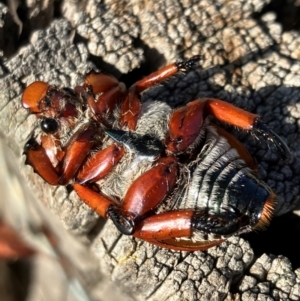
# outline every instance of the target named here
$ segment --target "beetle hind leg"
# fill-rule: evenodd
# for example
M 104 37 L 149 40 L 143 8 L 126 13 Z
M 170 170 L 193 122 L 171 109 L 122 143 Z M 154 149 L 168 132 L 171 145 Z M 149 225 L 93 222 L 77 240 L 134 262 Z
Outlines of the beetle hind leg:
M 219 99 L 207 98 L 200 98 L 188 103 L 186 106 L 176 109 L 171 116 L 169 123 L 169 136 L 166 142 L 166 149 L 167 153 L 175 154 L 179 154 L 183 152 L 194 143 L 203 124 L 205 118 L 210 115 L 222 122 L 235 126 L 243 130 L 248 131 L 262 135 L 266 139 L 274 144 L 278 152 L 283 159 L 286 160 L 290 158 L 291 154 L 289 149 L 282 139 L 263 123 L 258 115 L 251 113 Z
M 195 212 L 192 210 L 180 210 L 178 211 L 173 211 L 165 212 L 150 216 L 142 220 L 136 225 L 136 229 L 133 235 L 136 237 L 164 248 L 186 251 L 190 251 L 205 250 L 221 243 L 226 239 L 219 236 L 214 238 L 204 239 L 192 239 L 195 229 L 193 223 Z
M 191 221 L 193 229 L 215 234 L 220 235 L 231 235 L 239 231 L 242 226 L 242 220 L 235 215 L 230 213 L 226 212 L 226 214 L 221 214 L 214 215 L 207 213 L 200 212 L 196 212 L 193 216 Z
M 288 160 L 292 157 L 291 153 L 288 147 L 285 143 L 274 131 L 267 127 L 267 125 L 263 122 L 262 122 L 260 118 L 257 118 L 254 123 L 253 126 L 253 131 L 261 135 L 266 139 L 271 142 L 275 145 L 283 160 L 287 161 Z

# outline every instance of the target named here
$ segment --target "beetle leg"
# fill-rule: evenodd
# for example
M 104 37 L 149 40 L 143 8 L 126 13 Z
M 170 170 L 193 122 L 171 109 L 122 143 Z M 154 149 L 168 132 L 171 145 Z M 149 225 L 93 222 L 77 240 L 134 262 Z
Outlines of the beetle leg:
M 47 182 L 52 185 L 58 185 L 59 183 L 59 176 L 57 172 L 53 166 L 47 154 L 45 149 L 39 144 L 37 142 L 34 138 L 32 138 L 25 144 L 24 151 L 25 156 L 26 154 L 26 159 L 25 163 L 28 164 L 33 167 L 34 171 L 38 174 Z
M 158 240 L 162 240 L 174 238 L 185 237 L 192 237 L 192 218 L 195 212 L 191 210 L 186 210 L 184 211 L 171 211 L 153 215 L 142 220 L 137 224 L 134 236 L 143 239 Z
M 112 112 L 116 107 L 120 103 L 121 103 L 126 93 L 126 87 L 124 83 L 120 82 L 113 76 L 100 72 L 91 71 L 87 75 L 84 82 L 83 86 L 78 86 L 74 89 L 78 95 L 81 95 L 97 119 L 99 121 L 106 126 L 108 125 L 103 115 Z
M 177 73 L 181 71 L 187 71 L 191 69 L 198 63 L 200 59 L 200 55 L 196 55 L 184 61 L 182 61 L 170 64 L 162 68 L 157 71 L 152 73 L 141 80 L 136 82 L 133 86 L 136 88 L 136 93 L 140 93 L 153 86 L 164 81 Z
M 120 123 L 121 127 L 128 127 L 128 129 L 133 130 L 135 129 L 141 108 L 140 98 L 135 86 L 132 86 L 128 91 L 127 95 L 125 99 L 121 105 L 120 112 Z
M 261 119 L 257 118 L 254 123 L 253 126 L 253 131 L 258 133 L 260 134 L 275 145 L 281 156 L 284 160 L 289 160 L 292 156 L 290 150 L 283 140 L 272 130 L 266 126 L 268 125 L 264 124 Z
M 88 182 L 95 182 L 106 176 L 119 161 L 123 156 L 125 152 L 123 148 L 113 144 L 108 147 L 92 155 L 83 166 L 80 170 L 76 178 L 76 182 L 82 184 Z
M 235 233 L 242 227 L 243 223 L 241 219 L 236 214 L 228 212 L 216 214 L 211 214 L 201 211 L 186 210 L 182 211 L 172 211 L 159 214 L 149 217 L 142 221 L 140 223 L 135 233 L 139 237 L 143 239 L 165 239 L 188 236 L 187 237 L 192 236 L 193 230 L 199 230 L 208 233 L 212 233 L 220 235 L 230 235 Z
M 87 128 L 82 131 L 76 134 L 66 149 L 65 154 L 62 160 L 62 165 L 59 169 L 54 167 L 51 161 L 51 157 L 47 153 L 47 149 L 44 148 L 43 145 L 38 144 L 34 138 L 30 139 L 26 144 L 24 148 L 24 153 L 26 156 L 26 164 L 30 165 L 34 168 L 35 172 L 39 174 L 45 181 L 52 185 L 63 185 L 68 183 L 75 175 L 93 146 L 93 143 L 91 138 L 95 135 L 94 130 L 90 128 Z M 61 174 L 61 177 L 58 176 Z
M 205 102 L 197 100 L 187 104 L 187 105 L 179 108 L 174 111 L 170 118 L 169 123 L 169 137 L 165 140 L 166 145 L 166 149 L 167 153 L 175 154 L 180 153 L 184 151 L 192 144 L 193 144 L 198 136 L 204 121 L 205 116 L 204 115 Z
M 285 159 L 289 158 L 291 155 L 288 148 L 281 138 L 270 129 L 261 121 L 259 116 L 246 111 L 224 101 L 217 99 L 204 98 L 195 100 L 180 108 L 174 111 L 170 118 L 169 125 L 169 136 L 166 141 L 167 146 L 166 151 L 172 154 L 180 153 L 186 150 L 189 146 L 193 144 L 198 136 L 204 120 L 209 114 L 221 121 L 245 130 L 256 132 L 262 134 L 267 139 L 271 141 L 276 147 L 281 156 Z
M 201 241 L 195 241 L 183 239 L 173 238 L 161 240 L 151 239 L 142 238 L 143 240 L 160 247 L 169 249 L 173 250 L 186 251 L 192 252 L 190 251 L 197 251 L 206 250 L 210 248 L 220 244 L 226 240 L 227 239 L 218 238 L 209 240 Z M 135 237 L 139 238 L 139 237 L 134 234 Z
M 198 230 L 203 231 L 207 233 L 213 233 L 219 235 L 231 235 L 237 232 L 242 228 L 243 222 L 242 218 L 233 213 L 229 212 L 214 214 L 210 214 L 206 212 L 196 211 L 192 218 L 191 222 L 192 224 L 192 228 Z
M 125 91 L 126 89 L 124 84 L 120 82 L 119 86 L 115 87 L 108 91 L 100 95 L 96 100 L 98 109 L 102 114 L 109 113 L 110 113 L 115 109 L 118 104 L 120 104 L 125 95 Z
M 103 72 L 97 73 L 93 71 L 86 76 L 85 82 L 83 86 L 87 92 L 90 88 L 93 95 L 95 95 L 94 101 L 96 104 L 97 110 L 93 110 L 95 114 L 111 112 L 115 107 L 119 103 L 120 103 L 124 96 L 126 92 L 126 88 L 124 83 L 120 82 L 112 76 L 102 73 Z
M 103 93 L 106 92 L 119 85 L 119 82 L 114 76 L 106 74 L 102 72 L 96 72 L 92 70 L 87 74 L 85 78 L 83 88 L 92 87 L 92 90 L 95 95 L 99 93 Z
M 183 239 L 192 237 L 194 228 L 193 221 L 195 214 L 194 210 L 183 210 L 181 211 L 170 211 L 150 216 L 142 220 L 136 225 L 136 229 L 133 235 L 136 237 L 164 248 L 186 251 L 205 250 L 222 242 L 226 239 L 219 238 L 203 241 L 194 241 L 191 239 Z
M 199 54 L 187 60 L 173 63 L 162 68 L 139 81 L 138 81 L 129 88 L 128 93 L 124 101 L 121 106 L 121 114 L 120 123 L 122 127 L 127 126 L 130 130 L 134 130 L 136 126 L 138 118 L 141 108 L 140 97 L 140 93 L 153 86 L 164 81 L 177 73 L 181 71 L 186 71 L 193 68 L 200 59 Z
M 85 162 L 95 143 L 95 129 L 91 126 L 87 126 L 81 130 L 76 132 L 67 145 L 62 149 L 59 141 L 56 135 L 45 135 L 41 136 L 41 145 L 33 138 L 28 141 L 24 149 L 24 153 L 26 156 L 26 164 L 31 165 L 38 174 L 47 182 L 53 185 L 66 185 L 71 179 L 75 177 L 79 169 L 81 169 L 77 177 L 78 182 L 82 183 L 89 182 L 94 182 L 107 175 L 111 170 L 120 160 L 124 153 L 124 149 L 115 145 L 112 145 L 91 155 L 87 162 Z
M 178 170 L 177 160 L 173 157 L 166 157 L 161 159 L 150 169 L 137 178 L 129 188 L 122 203 L 122 208 L 116 207 L 111 207 L 107 215 L 112 219 L 116 226 L 123 234 L 130 235 L 134 233 L 135 223 L 144 216 L 153 210 L 166 196 L 174 187 L 176 181 Z
M 218 99 L 204 99 L 200 101 L 205 101 L 207 105 L 206 104 L 207 112 L 219 120 L 238 127 L 242 129 L 252 131 L 256 133 L 260 134 L 265 138 L 273 143 L 276 147 L 279 153 L 284 160 L 290 159 L 291 155 L 290 150 L 281 138 L 265 124 L 262 122 L 259 116 L 246 111 Z
M 45 135 L 41 136 L 41 146 L 45 149 L 46 153 L 52 164 L 56 169 L 59 173 L 59 165 L 60 163 L 63 159 L 65 153 L 61 150 L 61 146 L 59 138 L 55 135 Z
M 237 138 L 225 130 L 220 127 L 213 124 L 214 129 L 215 129 L 220 136 L 224 137 L 231 146 L 233 148 L 238 152 L 240 158 L 244 160 L 246 163 L 246 165 L 250 167 L 253 172 L 257 172 L 258 168 L 257 167 L 257 163 L 244 146 Z
M 105 117 L 103 113 L 99 110 L 98 105 L 95 99 L 94 93 L 92 91 L 92 87 L 90 86 L 84 89 L 81 85 L 80 87 L 76 87 L 76 92 L 84 101 L 88 106 L 95 119 L 101 124 L 106 127 L 110 127 L 110 126 Z
M 97 192 L 86 186 L 76 183 L 72 186 L 76 192 L 81 200 L 82 200 L 99 215 L 105 218 L 109 218 L 107 213 L 110 207 L 116 207 L 120 205 L 115 201 L 105 196 L 99 192 Z
M 88 127 L 76 134 L 71 140 L 70 144 L 68 144 L 63 161 L 63 165 L 61 171 L 62 175 L 59 181 L 60 184 L 63 185 L 67 184 L 76 174 L 79 169 L 82 165 L 91 150 L 94 143 L 93 139 L 95 135 L 95 130 L 89 127 Z

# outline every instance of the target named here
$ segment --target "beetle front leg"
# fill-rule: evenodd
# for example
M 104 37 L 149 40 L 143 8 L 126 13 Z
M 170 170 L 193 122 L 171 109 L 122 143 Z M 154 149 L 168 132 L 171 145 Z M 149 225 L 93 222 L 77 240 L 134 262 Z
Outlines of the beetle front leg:
M 139 81 L 138 81 L 129 88 L 128 93 L 124 101 L 121 106 L 121 116 L 120 123 L 122 127 L 126 126 L 129 130 L 134 130 L 136 126 L 138 118 L 141 108 L 140 98 L 140 94 L 147 89 L 164 81 L 177 73 L 181 71 L 186 71 L 193 68 L 200 59 L 199 54 L 187 60 L 173 63 L 162 68 Z
M 45 149 L 39 144 L 37 142 L 34 138 L 32 138 L 25 144 L 24 151 L 25 156 L 26 154 L 26 159 L 25 163 L 28 164 L 33 167 L 34 171 L 38 174 L 48 183 L 52 185 L 59 185 L 59 176 L 56 170 L 53 166 L 47 154 Z
M 71 178 L 76 174 L 79 168 L 81 168 L 76 178 L 77 182 L 83 183 L 88 182 L 95 182 L 109 174 L 115 165 L 117 164 L 124 154 L 124 149 L 114 144 L 93 154 L 89 160 L 82 165 L 82 163 L 90 149 L 91 145 L 86 143 L 92 133 L 89 129 L 77 134 L 66 153 L 66 157 L 62 168 L 59 173 L 53 166 L 47 154 L 45 149 L 42 145 L 38 144 L 36 140 L 32 138 L 25 144 L 24 153 L 26 156 L 26 163 L 32 166 L 35 172 L 39 174 L 45 181 L 52 185 L 61 185 L 62 181 L 68 183 Z M 108 218 L 108 209 L 112 207 L 115 208 L 120 205 L 119 203 L 103 195 L 99 192 L 95 192 L 91 188 L 77 183 L 76 183 L 72 186 L 80 198 L 90 207 L 103 217 Z M 62 176 L 60 176 L 60 172 L 64 172 Z
M 24 153 L 26 156 L 26 163 L 32 166 L 35 172 L 39 174 L 45 181 L 52 185 L 64 185 L 70 182 L 71 179 L 75 178 L 78 183 L 95 182 L 109 174 L 113 168 L 123 156 L 125 152 L 123 147 L 113 144 L 101 150 L 93 152 L 88 158 L 94 144 L 93 139 L 95 135 L 95 130 L 91 127 L 86 127 L 79 131 L 72 137 L 70 142 L 64 151 L 59 151 L 57 154 L 52 151 L 54 141 L 54 138 L 49 138 L 49 136 L 42 136 L 42 142 L 47 138 L 45 143 L 39 144 L 33 137 L 25 144 Z M 55 154 L 61 157 L 59 158 L 55 157 L 57 164 L 53 164 Z M 47 149 L 48 145 L 50 149 Z
M 152 73 L 141 80 L 137 81 L 133 86 L 135 86 L 137 94 L 138 93 L 140 93 L 153 86 L 164 81 L 177 73 L 181 71 L 187 71 L 193 68 L 199 61 L 201 57 L 197 55 L 185 60 L 170 64 L 162 68 L 157 71 Z
M 86 129 L 76 134 L 66 149 L 63 159 L 59 163 L 59 165 L 55 168 L 52 163 L 46 149 L 43 145 L 41 145 L 32 137 L 26 144 L 24 148 L 24 153 L 26 156 L 26 163 L 32 166 L 35 172 L 39 174 L 45 181 L 52 185 L 66 185 L 74 177 L 85 160 L 93 145 L 91 137 L 94 136 L 94 130 L 87 128 Z M 54 155 L 50 151 L 51 156 Z

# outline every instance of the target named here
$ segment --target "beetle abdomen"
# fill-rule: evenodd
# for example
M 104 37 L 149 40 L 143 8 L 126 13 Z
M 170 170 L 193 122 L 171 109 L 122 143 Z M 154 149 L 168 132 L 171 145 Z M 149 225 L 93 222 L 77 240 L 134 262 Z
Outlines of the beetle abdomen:
M 177 198 L 176 208 L 180 209 L 187 208 L 195 210 L 194 225 L 195 228 L 222 235 L 226 235 L 236 230 L 245 231 L 242 225 L 249 225 L 253 227 L 259 222 L 266 203 L 268 202 L 268 210 L 267 217 L 269 217 L 274 206 L 273 197 L 271 198 L 273 205 L 269 202 L 270 198 L 273 194 L 268 186 L 257 178 L 241 157 L 236 149 L 232 147 L 226 138 L 219 135 L 213 125 L 208 125 L 206 131 L 204 145 L 197 157 L 187 167 L 190 173 L 189 178 L 189 184 L 184 191 L 181 198 Z M 207 223 L 209 218 L 213 219 L 217 218 L 221 225 L 215 226 L 209 226 Z M 226 228 L 233 221 L 234 225 Z M 213 223 L 217 223 L 215 219 Z M 197 216 L 200 221 L 197 221 Z

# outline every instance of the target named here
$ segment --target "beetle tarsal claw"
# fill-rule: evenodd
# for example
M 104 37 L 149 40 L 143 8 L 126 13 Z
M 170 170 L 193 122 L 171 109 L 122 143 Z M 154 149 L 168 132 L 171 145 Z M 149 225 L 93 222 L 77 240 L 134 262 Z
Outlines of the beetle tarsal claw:
M 216 234 L 221 235 L 231 235 L 239 231 L 241 227 L 241 221 L 236 215 L 228 213 L 224 214 L 213 215 L 208 213 L 202 212 L 196 212 L 192 219 L 192 227 L 198 230 Z
M 134 233 L 135 229 L 135 225 L 134 221 L 130 217 L 126 217 L 121 211 L 120 209 L 114 206 L 110 206 L 107 211 L 107 213 L 108 217 L 112 220 L 117 228 L 122 234 L 127 235 L 131 235 Z
M 269 128 L 267 127 L 265 123 L 260 120 L 262 119 L 257 118 L 253 126 L 253 131 L 254 131 L 260 134 L 275 145 L 279 153 L 283 160 L 288 161 L 292 156 L 290 151 L 288 147 L 282 139 L 273 131 Z
M 176 65 L 179 70 L 186 71 L 192 69 L 197 64 L 198 64 L 201 58 L 201 56 L 199 55 L 195 55 L 189 59 L 184 61 L 177 62 Z

